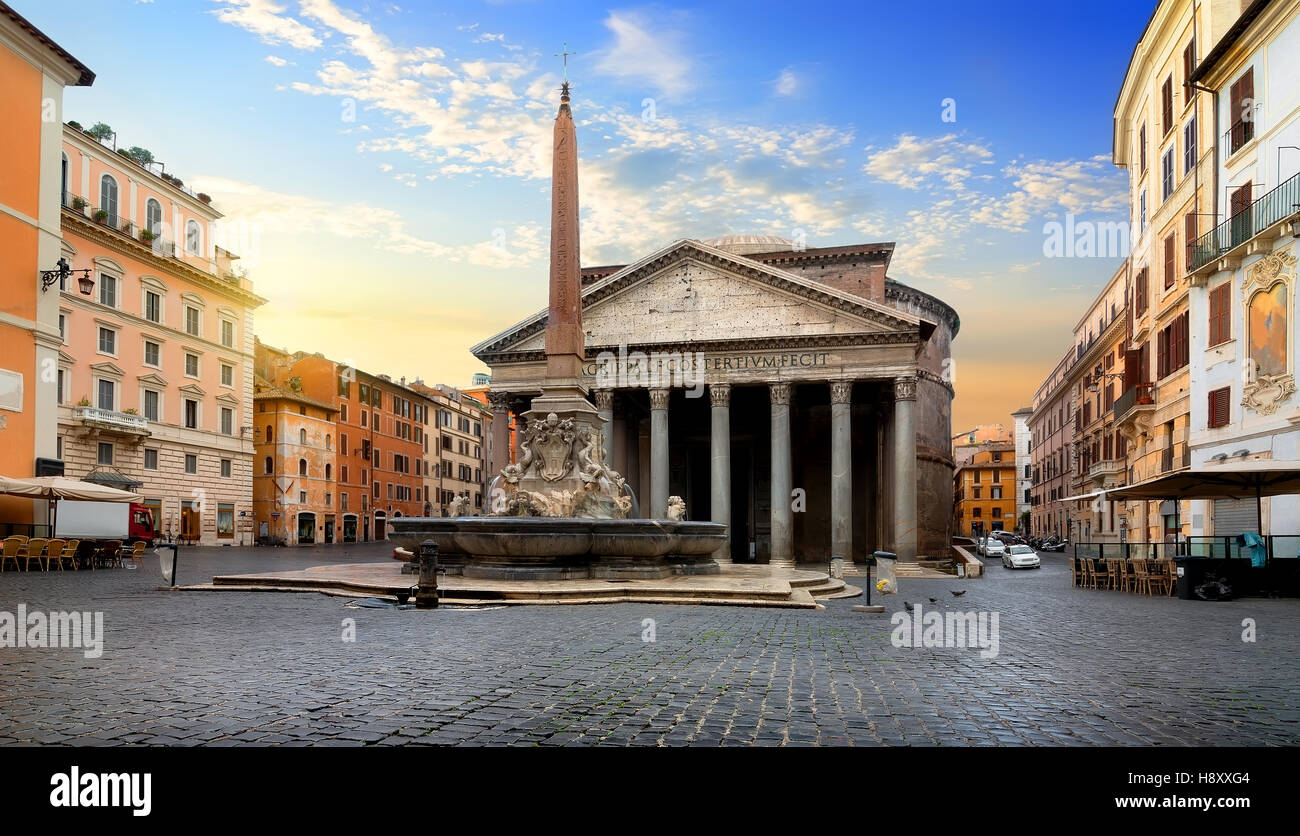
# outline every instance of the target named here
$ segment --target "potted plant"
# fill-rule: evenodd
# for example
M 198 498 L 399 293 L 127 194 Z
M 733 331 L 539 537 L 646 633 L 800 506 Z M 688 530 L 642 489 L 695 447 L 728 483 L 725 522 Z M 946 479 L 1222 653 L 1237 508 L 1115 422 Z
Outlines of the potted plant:
M 83 198 L 79 196 L 74 196 L 71 201 L 73 210 L 83 213 L 88 204 L 88 202 Z
M 121 156 L 129 159 L 130 157 L 126 149 L 119 148 L 116 152 Z
M 70 127 L 80 131 L 84 131 L 83 126 L 78 122 L 74 120 L 71 120 L 66 123 Z
M 205 204 L 211 204 L 211 197 L 205 193 L 198 193 L 197 198 Z
M 141 228 L 139 235 L 139 239 L 145 243 L 151 243 L 156 239 L 157 235 L 147 228 Z
M 94 220 L 99 223 L 104 223 L 108 217 L 108 211 L 101 209 L 94 212 L 93 217 Z
M 127 408 L 123 410 L 123 414 L 134 415 L 139 415 L 138 411 L 134 408 Z
M 76 405 L 80 407 L 87 407 L 91 406 L 91 402 L 87 396 L 82 396 L 82 398 L 78 401 Z

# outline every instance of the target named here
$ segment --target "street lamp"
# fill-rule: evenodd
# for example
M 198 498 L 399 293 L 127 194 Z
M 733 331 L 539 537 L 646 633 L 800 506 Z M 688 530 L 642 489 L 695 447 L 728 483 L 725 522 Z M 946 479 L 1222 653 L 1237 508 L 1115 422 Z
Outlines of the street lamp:
M 1123 373 L 1112 373 L 1104 372 L 1099 376 L 1093 378 L 1092 382 L 1087 385 L 1087 390 L 1092 393 L 1096 393 L 1099 391 L 1100 385 L 1102 379 L 1116 378 L 1123 379 Z
M 93 292 L 94 281 L 90 277 L 90 268 L 73 271 L 65 258 L 60 258 L 56 264 L 56 269 L 52 270 L 40 271 L 41 291 L 46 292 L 56 282 L 64 282 L 73 275 L 79 273 L 78 284 L 81 294 L 89 296 Z

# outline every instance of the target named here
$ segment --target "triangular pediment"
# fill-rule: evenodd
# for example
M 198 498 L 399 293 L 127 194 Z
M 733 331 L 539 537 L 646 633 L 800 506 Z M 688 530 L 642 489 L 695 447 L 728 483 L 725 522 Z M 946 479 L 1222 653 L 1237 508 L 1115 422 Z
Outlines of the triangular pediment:
M 685 239 L 584 288 L 582 317 L 588 349 L 622 345 L 687 344 L 726 340 L 864 336 L 887 334 L 917 334 L 921 321 L 908 313 L 836 290 L 781 269 Z M 471 349 L 480 358 L 507 352 L 536 352 L 544 349 L 546 310 Z
M 165 388 L 168 384 L 167 379 L 157 373 L 147 373 L 149 374 L 139 375 L 138 378 L 142 384 L 160 386 Z
M 180 387 L 180 391 L 187 394 L 191 394 L 200 396 L 204 396 L 206 393 L 198 384 L 187 384 Z

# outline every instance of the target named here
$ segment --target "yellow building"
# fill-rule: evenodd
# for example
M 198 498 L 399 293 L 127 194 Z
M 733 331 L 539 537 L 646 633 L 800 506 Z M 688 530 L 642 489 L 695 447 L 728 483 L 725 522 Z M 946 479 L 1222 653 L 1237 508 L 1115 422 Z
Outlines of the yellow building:
M 1114 109 L 1113 162 L 1130 174 L 1130 226 L 1128 331 L 1123 362 L 1123 389 L 1114 406 L 1114 421 L 1128 443 L 1126 463 L 1130 483 L 1190 467 L 1189 284 L 1185 277 L 1189 248 L 1214 218 L 1213 156 L 1215 121 L 1211 96 L 1186 83 L 1201 59 L 1240 15 L 1242 3 L 1160 0 L 1136 45 Z M 1172 503 L 1133 502 L 1126 508 L 1129 541 L 1160 541 L 1173 534 L 1176 509 Z M 1191 526 L 1190 502 L 1184 502 L 1179 516 L 1185 534 Z
M 1014 441 L 984 443 L 977 449 L 972 449 L 969 461 L 959 463 L 954 473 L 954 503 L 955 533 L 960 536 L 977 536 L 998 530 L 1014 531 L 1017 522 L 1016 475 L 1015 446 Z

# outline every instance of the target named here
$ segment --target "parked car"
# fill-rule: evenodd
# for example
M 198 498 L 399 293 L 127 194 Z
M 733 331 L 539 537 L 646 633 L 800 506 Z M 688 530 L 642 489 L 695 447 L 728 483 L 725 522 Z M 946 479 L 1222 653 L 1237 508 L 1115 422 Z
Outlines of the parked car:
M 1001 558 L 1003 566 L 1008 569 L 1025 568 L 1041 568 L 1040 558 L 1031 546 L 1021 544 L 1011 546 L 1002 554 Z
M 989 558 L 1001 558 L 1008 548 L 998 538 L 992 537 L 988 537 L 984 544 L 983 555 Z

